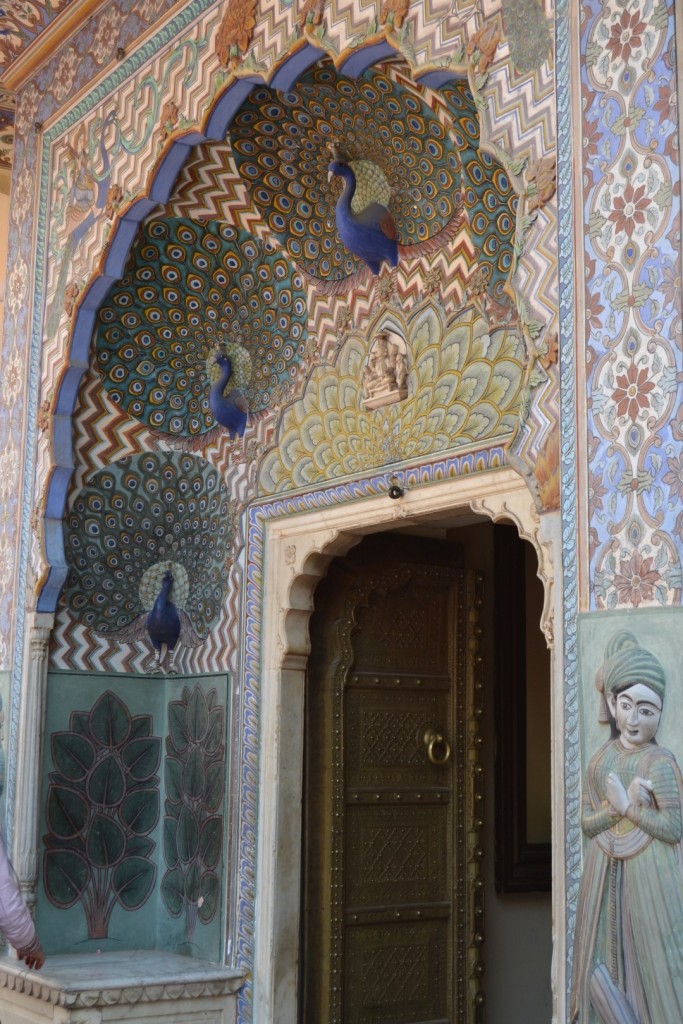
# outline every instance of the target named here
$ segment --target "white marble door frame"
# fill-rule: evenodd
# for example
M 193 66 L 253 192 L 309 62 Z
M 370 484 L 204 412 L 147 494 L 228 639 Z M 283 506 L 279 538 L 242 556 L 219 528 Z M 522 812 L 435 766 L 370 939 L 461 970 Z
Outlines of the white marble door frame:
M 303 722 L 306 667 L 310 647 L 308 626 L 316 584 L 323 577 L 332 558 L 345 553 L 367 533 L 425 522 L 455 524 L 458 511 L 514 521 L 521 535 L 533 543 L 539 559 L 539 575 L 545 587 L 545 603 L 541 625 L 552 652 L 553 961 L 553 1021 L 565 1019 L 566 899 L 564 852 L 564 716 L 562 645 L 553 643 L 553 625 L 562 623 L 560 600 L 561 534 L 559 512 L 539 516 L 526 485 L 512 469 L 449 479 L 410 490 L 398 501 L 383 495 L 269 521 L 265 527 L 264 583 L 260 693 L 261 715 L 257 877 L 256 886 L 253 1020 L 263 1024 L 296 1024 L 300 909 Z

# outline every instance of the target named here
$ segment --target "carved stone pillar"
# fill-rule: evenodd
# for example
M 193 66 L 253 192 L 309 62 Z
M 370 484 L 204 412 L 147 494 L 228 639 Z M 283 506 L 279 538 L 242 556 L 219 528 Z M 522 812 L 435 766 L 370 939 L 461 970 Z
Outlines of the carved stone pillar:
M 53 613 L 28 613 L 21 687 L 18 734 L 16 740 L 15 762 L 16 787 L 13 814 L 14 818 L 12 860 L 20 883 L 22 894 L 32 912 L 35 904 L 37 876 L 39 816 L 41 789 L 41 776 L 46 682 L 48 667 L 48 650 L 50 634 L 54 623 Z

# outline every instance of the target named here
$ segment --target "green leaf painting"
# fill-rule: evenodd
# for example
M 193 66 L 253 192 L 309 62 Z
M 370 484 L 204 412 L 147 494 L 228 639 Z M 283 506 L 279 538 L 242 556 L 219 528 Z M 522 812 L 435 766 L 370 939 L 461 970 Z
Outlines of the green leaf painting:
M 53 834 L 57 837 L 68 839 L 81 833 L 85 827 L 88 819 L 88 805 L 80 793 L 67 787 L 54 784 L 49 789 L 47 808 L 47 818 L 48 826 Z
M 161 738 L 152 736 L 152 718 L 148 715 L 131 716 L 125 704 L 111 691 L 104 692 L 89 711 L 74 711 L 69 718 L 69 730 L 52 734 L 51 747 L 53 765 L 47 797 L 46 816 L 48 832 L 43 838 L 46 849 L 43 872 L 45 889 L 51 904 L 64 909 L 81 902 L 90 939 L 107 937 L 111 915 L 116 904 L 129 911 L 137 910 L 147 901 L 154 888 L 157 870 L 151 859 L 156 845 L 149 835 L 157 825 L 160 816 L 159 769 L 161 750 Z
M 93 764 L 95 757 L 94 747 L 86 738 L 76 734 L 62 732 L 53 734 L 51 738 L 52 755 L 54 764 L 62 776 L 66 779 L 77 781 L 84 778 Z
M 164 771 L 166 794 L 163 840 L 164 857 L 167 869 L 161 884 L 162 899 L 170 915 L 177 918 L 184 912 L 188 939 L 192 939 L 198 922 L 205 925 L 214 920 L 220 901 L 220 864 L 223 845 L 224 818 L 222 812 L 225 788 L 225 711 L 218 703 L 215 689 L 206 694 L 198 683 L 192 690 L 184 688 L 180 700 L 171 702 L 168 709 L 168 730 Z
M 184 904 L 184 877 L 181 870 L 174 868 L 166 872 L 162 881 L 161 890 L 165 904 L 172 917 L 179 917 L 182 912 Z
M 91 870 L 86 858 L 73 850 L 47 850 L 44 862 L 44 866 L 46 887 L 53 903 L 57 906 L 63 908 L 71 907 L 82 897 L 89 880 Z
M 120 902 L 126 910 L 136 910 L 144 904 L 153 888 L 156 875 L 156 867 L 149 860 L 140 857 L 128 858 L 118 865 L 113 875 L 112 884 Z
M 132 723 L 130 714 L 121 700 L 112 691 L 107 691 L 97 701 L 90 713 L 89 722 L 90 733 L 101 747 L 117 747 L 124 743 L 129 735 Z

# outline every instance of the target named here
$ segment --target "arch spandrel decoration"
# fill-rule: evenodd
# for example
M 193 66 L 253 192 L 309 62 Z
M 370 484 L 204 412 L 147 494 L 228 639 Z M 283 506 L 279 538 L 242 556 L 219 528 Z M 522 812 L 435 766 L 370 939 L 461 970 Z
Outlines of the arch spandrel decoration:
M 452 106 L 461 106 L 460 116 L 461 120 L 456 123 L 462 128 L 466 128 L 467 132 L 455 131 L 453 135 L 457 138 L 456 151 L 459 147 L 460 152 L 451 158 L 453 166 L 458 168 L 461 175 L 461 184 L 462 202 L 467 207 L 468 223 L 471 228 L 470 257 L 465 259 L 465 266 L 470 265 L 469 278 L 461 272 L 460 279 L 463 283 L 462 287 L 464 292 L 469 282 L 469 288 L 474 302 L 484 306 L 484 311 L 488 316 L 492 315 L 492 304 L 494 304 L 493 315 L 506 316 L 511 319 L 515 312 L 510 312 L 511 307 L 508 300 L 507 307 L 496 298 L 496 275 L 501 273 L 506 264 L 493 265 L 489 263 L 487 267 L 472 261 L 477 250 L 481 259 L 486 251 L 487 241 L 485 219 L 484 212 L 490 205 L 487 198 L 489 192 L 481 190 L 481 183 L 486 174 L 482 171 L 482 163 L 493 169 L 494 175 L 499 174 L 492 162 L 482 150 L 480 159 L 475 153 L 472 139 L 475 138 L 473 115 L 478 94 L 476 89 L 473 98 L 467 99 L 467 91 L 453 85 L 447 93 L 446 99 L 450 99 Z M 536 366 L 545 359 L 549 366 L 551 360 L 547 358 L 549 347 L 546 343 L 544 350 L 535 344 L 530 344 L 533 340 L 533 329 L 538 334 L 538 329 L 534 327 L 527 317 L 526 307 L 522 304 L 521 329 L 526 335 L 526 368 L 523 388 L 525 396 L 522 400 L 528 404 L 531 388 L 537 386 L 543 378 L 543 372 L 534 379 L 531 371 L 536 372 Z M 87 327 L 91 324 L 97 297 L 102 291 L 97 282 L 105 283 L 103 278 L 95 281 L 86 293 L 78 301 L 76 323 L 74 331 L 74 343 L 76 349 L 84 347 Z M 113 241 L 108 250 L 108 260 L 104 261 L 105 265 L 110 263 L 114 269 L 114 263 L 121 262 L 120 256 L 114 261 L 115 250 L 119 250 L 117 244 L 123 240 L 118 237 L 121 232 L 125 234 L 130 223 L 129 217 L 132 207 L 126 211 L 122 205 L 123 201 L 115 188 L 115 193 L 109 196 L 113 207 L 109 214 L 115 217 L 115 225 L 113 229 Z M 389 279 L 386 283 L 384 293 L 380 292 L 385 301 L 400 304 L 411 291 L 412 287 L 409 276 L 409 280 L 397 285 Z M 500 234 L 502 230 L 504 240 L 507 233 L 511 232 L 514 207 L 503 204 L 506 210 L 504 215 L 506 219 L 502 228 L 501 214 L 496 218 L 499 225 L 498 230 L 491 238 L 499 246 L 501 241 Z M 171 152 L 167 145 L 163 152 L 161 163 L 157 168 L 159 179 L 150 191 L 150 196 L 160 196 L 161 179 L 167 176 L 169 163 Z M 50 513 L 58 508 L 59 502 L 57 494 L 57 489 L 64 484 L 60 482 L 66 477 L 62 474 L 57 474 L 53 479 L 48 498 Z M 64 406 L 68 398 L 67 383 L 66 378 L 62 383 L 56 398 L 56 427 L 60 425 L 59 408 Z M 428 281 L 429 277 L 428 263 L 421 258 L 414 271 L 426 274 Z M 309 331 L 317 326 L 325 326 L 326 317 L 322 313 L 318 315 L 317 324 L 309 321 Z M 105 124 L 108 119 L 104 118 L 100 122 L 101 133 L 99 137 L 101 147 L 106 133 Z M 175 141 L 182 146 L 191 137 L 185 133 L 185 137 Z M 166 112 L 167 118 L 178 120 L 177 112 Z M 513 171 L 519 171 L 519 167 L 507 160 L 508 167 Z M 519 211 L 517 217 L 517 228 L 516 245 L 519 246 Z M 44 603 L 50 601 L 48 594 L 50 590 L 50 586 L 44 594 Z M 454 275 L 449 273 L 446 266 L 445 278 L 453 280 Z M 499 198 L 494 200 L 494 206 L 502 204 L 502 198 L 499 193 Z M 340 322 L 341 310 L 337 310 L 336 324 Z M 315 82 L 314 73 L 308 73 L 308 79 Z M 215 105 L 219 106 L 224 100 L 224 93 Z M 257 229 L 257 234 L 263 234 L 263 225 Z M 505 298 L 506 286 L 500 294 L 500 298 Z M 120 133 L 117 127 L 114 138 L 118 140 Z M 286 388 L 282 396 L 285 400 L 289 395 Z M 73 162 L 75 152 L 72 147 L 70 158 Z M 265 228 L 272 232 L 272 224 L 266 224 Z M 283 243 L 283 239 L 275 235 L 275 241 Z M 313 294 L 310 301 L 313 302 L 320 297 Z M 488 282 L 493 285 L 493 289 L 487 290 L 486 286 Z M 490 195 L 496 196 L 496 188 L 490 190 Z M 250 211 L 252 221 L 250 225 L 253 229 L 254 224 L 253 213 Z M 438 280 L 438 271 L 434 267 L 434 277 Z M 476 60 L 481 62 L 481 55 L 477 52 Z M 369 299 L 372 294 L 372 290 L 366 290 Z M 117 203 L 120 207 L 120 213 L 116 213 Z M 57 561 L 59 560 L 58 545 L 57 541 Z M 435 291 L 438 286 L 429 285 Z M 357 313 L 357 296 L 353 296 L 356 300 L 356 315 Z M 290 386 L 295 382 L 291 380 L 287 382 Z M 484 233 L 479 238 L 477 231 Z M 518 254 L 513 257 L 513 262 L 518 258 Z M 60 570 L 56 575 L 61 575 L 64 570 Z M 515 431 L 505 429 L 508 434 Z M 237 112 L 231 111 L 230 118 Z M 434 208 L 439 206 L 435 199 Z M 245 79 L 240 78 L 239 82 L 244 83 Z M 481 227 L 477 227 L 479 220 L 481 220 Z M 111 124 L 115 124 L 115 119 L 111 119 Z M 373 73 L 377 82 L 377 73 Z M 477 203 L 481 207 L 478 213 Z M 72 210 L 72 222 L 75 216 Z M 54 534 L 53 529 L 48 537 Z M 465 104 L 465 110 L 463 114 L 463 104 Z M 236 123 L 241 115 L 237 115 Z M 115 148 L 119 142 L 115 140 Z M 437 237 L 439 233 L 438 227 L 436 231 Z M 258 447 L 254 454 L 258 455 Z M 510 188 L 509 182 L 505 187 Z M 509 258 L 507 266 L 511 264 Z M 468 179 L 466 173 L 471 175 Z M 385 77 L 384 82 L 389 82 Z M 468 139 L 464 138 L 467 133 Z M 467 270 L 463 267 L 466 275 Z M 242 185 L 244 191 L 244 181 Z
M 345 343 L 336 364 L 317 367 L 311 375 L 303 397 L 284 410 L 274 447 L 263 457 L 258 481 L 264 495 L 299 489 L 407 462 L 418 463 L 452 451 L 472 451 L 476 468 L 478 452 L 493 445 L 505 445 L 517 431 L 525 361 L 522 342 L 516 323 L 490 326 L 474 306 L 465 306 L 449 319 L 440 305 L 429 301 L 417 307 L 409 321 L 401 325 L 407 351 L 407 395 L 402 401 L 375 409 L 366 409 L 362 388 L 363 368 L 374 337 L 387 321 L 385 313 L 370 324 L 367 340 L 354 333 Z

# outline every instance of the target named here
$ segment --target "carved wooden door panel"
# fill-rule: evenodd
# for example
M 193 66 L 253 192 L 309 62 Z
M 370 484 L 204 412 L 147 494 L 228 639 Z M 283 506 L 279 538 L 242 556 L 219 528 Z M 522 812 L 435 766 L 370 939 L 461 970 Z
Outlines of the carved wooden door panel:
M 307 761 L 305 919 L 303 948 L 305 1023 L 325 1024 L 445 1024 L 478 1020 L 475 921 L 482 902 L 476 881 L 474 798 L 477 791 L 473 626 L 476 600 L 474 575 L 454 566 L 411 561 L 390 565 L 380 563 L 332 568 L 312 630 L 313 648 L 307 705 Z

